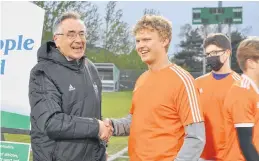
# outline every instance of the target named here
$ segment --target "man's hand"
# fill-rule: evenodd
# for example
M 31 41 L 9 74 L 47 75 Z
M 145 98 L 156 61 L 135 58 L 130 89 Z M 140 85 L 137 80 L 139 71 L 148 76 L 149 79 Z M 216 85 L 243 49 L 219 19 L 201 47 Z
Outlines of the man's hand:
M 106 127 L 111 127 L 112 129 L 110 136 L 112 136 L 114 131 L 114 129 L 112 123 L 110 119 L 107 118 L 103 120 L 104 123 Z M 106 141 L 109 142 L 109 141 L 110 140 Z
M 107 118 L 102 121 L 104 122 L 106 126 L 110 126 L 113 127 L 112 124 L 111 120 Z
M 98 120 L 99 124 L 99 135 L 100 139 L 106 142 L 108 142 L 109 139 L 113 133 L 113 128 L 110 124 L 106 123 L 102 122 L 104 121 Z
M 103 120 L 104 124 L 107 126 L 113 127 L 112 128 L 112 134 L 110 135 L 113 135 L 114 129 L 112 122 L 110 119 L 107 118 Z

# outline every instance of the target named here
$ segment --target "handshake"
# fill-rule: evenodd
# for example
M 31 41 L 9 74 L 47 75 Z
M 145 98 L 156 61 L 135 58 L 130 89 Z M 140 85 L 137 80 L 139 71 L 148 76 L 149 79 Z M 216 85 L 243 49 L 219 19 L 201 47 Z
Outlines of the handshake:
M 106 142 L 108 142 L 110 137 L 112 136 L 114 129 L 112 125 L 112 123 L 110 119 L 105 119 L 104 121 L 98 120 L 99 124 L 99 135 L 100 139 Z

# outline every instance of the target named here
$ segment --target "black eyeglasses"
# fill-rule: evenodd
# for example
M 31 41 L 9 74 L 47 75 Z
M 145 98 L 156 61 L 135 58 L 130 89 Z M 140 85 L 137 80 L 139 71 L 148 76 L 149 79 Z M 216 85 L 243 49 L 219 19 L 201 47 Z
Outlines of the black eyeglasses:
M 57 35 L 65 35 L 71 40 L 77 39 L 76 38 L 78 34 L 81 39 L 86 39 L 87 35 L 85 32 L 78 32 L 80 33 L 73 32 L 69 32 L 66 34 L 60 33 L 54 34 Z
M 208 53 L 205 53 L 206 57 L 217 56 L 221 56 L 219 55 L 218 54 L 218 53 L 223 52 L 224 52 L 224 53 L 220 54 L 223 55 L 225 53 L 225 51 L 226 50 L 220 50 L 216 51 L 212 51 Z

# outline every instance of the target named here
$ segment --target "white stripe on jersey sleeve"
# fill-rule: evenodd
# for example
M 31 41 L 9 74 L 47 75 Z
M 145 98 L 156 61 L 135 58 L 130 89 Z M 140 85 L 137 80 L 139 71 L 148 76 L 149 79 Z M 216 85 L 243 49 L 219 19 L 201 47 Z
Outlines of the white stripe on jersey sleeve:
M 241 76 L 237 75 L 239 74 L 233 73 L 232 75 L 233 79 L 237 81 L 241 80 Z
M 183 82 L 187 91 L 188 97 L 188 98 L 190 105 L 191 110 L 194 123 L 195 122 L 200 122 L 202 121 L 199 108 L 198 106 L 198 102 L 195 89 L 193 82 L 188 74 L 180 68 L 176 66 L 171 66 L 173 67 L 170 67 L 181 79 Z
M 239 123 L 234 125 L 236 126 L 234 127 L 253 127 L 254 125 L 254 123 Z

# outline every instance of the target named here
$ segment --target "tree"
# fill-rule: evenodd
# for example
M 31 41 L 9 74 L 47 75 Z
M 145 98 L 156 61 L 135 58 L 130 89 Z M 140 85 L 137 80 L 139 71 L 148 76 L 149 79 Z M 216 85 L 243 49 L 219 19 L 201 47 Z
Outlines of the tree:
M 202 71 L 202 64 L 203 50 L 202 46 L 203 40 L 202 36 L 204 31 L 204 27 L 202 26 L 199 28 L 193 29 L 191 25 L 187 24 L 181 27 L 181 31 L 179 35 L 179 37 L 183 39 L 184 40 L 181 40 L 178 46 L 181 48 L 181 51 L 176 53 L 172 59 L 170 60 L 177 63 L 189 71 Z M 250 29 L 251 28 L 245 28 L 241 30 L 235 30 L 231 32 L 231 41 L 232 49 L 231 64 L 231 68 L 235 71 L 239 73 L 241 72 L 236 59 L 236 51 L 238 46 L 240 42 L 246 38 L 243 33 L 248 33 Z M 213 32 L 214 29 L 214 33 L 217 32 L 215 26 L 213 26 L 209 28 L 208 33 Z
M 241 31 L 240 33 L 237 29 L 235 32 L 234 30 L 231 34 L 231 43 L 232 49 L 231 64 L 231 68 L 238 73 L 241 73 L 242 72 L 238 65 L 238 63 L 236 57 L 236 53 L 238 46 L 242 40 L 243 40 L 247 37 L 243 35 L 242 36 Z
M 86 54 L 87 56 L 92 62 L 97 63 L 105 63 L 110 62 L 108 63 L 113 63 L 120 69 L 143 70 L 147 69 L 147 65 L 144 63 L 142 61 L 135 50 L 134 50 L 128 54 L 121 54 L 117 55 L 110 52 L 104 49 L 100 48 L 96 48 L 92 49 L 88 49 Z
M 123 15 L 123 13 L 121 9 L 116 10 L 116 1 L 109 1 L 106 7 L 105 23 L 105 27 L 103 37 L 103 48 L 110 51 L 115 53 L 118 54 L 124 53 L 125 54 L 129 53 L 132 49 L 133 47 L 133 43 L 132 38 L 130 34 L 130 30 L 128 25 L 127 23 L 122 21 L 121 19 Z
M 76 11 L 82 16 L 82 20 L 85 22 L 87 30 L 88 36 L 87 40 L 88 39 L 87 43 L 91 45 L 95 44 L 99 39 L 99 34 L 101 22 L 101 19 L 99 15 L 97 6 L 92 4 L 92 3 L 85 1 L 34 1 L 33 3 L 37 5 L 45 10 L 45 14 L 43 30 L 43 34 L 42 38 L 43 42 L 47 41 L 52 39 L 53 34 L 52 33 L 52 28 L 55 21 L 57 17 L 58 17 L 63 13 L 69 11 Z
M 56 1 L 34 1 L 33 3 L 37 5 L 45 10 L 44 24 L 43 29 L 43 33 L 42 38 L 43 42 L 46 41 L 51 40 L 52 38 L 52 27 L 56 18 L 57 17 L 63 12 L 67 10 L 68 10 L 69 7 L 73 7 L 75 4 L 75 2 L 69 1 L 65 2 L 65 1 L 60 2 Z
M 145 70 L 147 69 L 147 65 L 144 63 L 143 63 L 136 50 L 133 50 L 133 51 L 129 53 L 131 54 L 124 54 L 120 55 L 120 58 L 118 64 L 119 64 L 118 66 L 122 69 L 130 69 L 141 70 Z
M 82 18 L 82 19 L 85 23 L 87 30 L 87 43 L 88 47 L 90 46 L 94 46 L 100 39 L 101 34 L 100 31 L 100 27 L 102 24 L 102 20 L 99 13 L 98 12 L 98 7 L 95 5 L 87 1 L 82 1 L 84 2 L 77 2 L 80 7 L 79 9 L 78 7 L 78 12 L 81 14 Z
M 191 25 L 189 24 L 187 24 L 183 26 L 182 25 L 181 30 L 179 37 L 183 39 L 180 42 L 179 46 L 181 49 L 181 51 L 176 53 L 172 61 L 177 63 L 177 62 L 184 68 L 189 71 L 202 71 L 202 63 L 203 51 L 202 46 L 203 40 L 200 34 L 199 35 L 200 30 L 199 28 L 193 29 Z
M 148 14 L 151 15 L 160 15 L 160 12 L 154 9 L 149 9 L 145 8 L 143 12 L 144 15 Z

